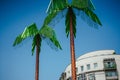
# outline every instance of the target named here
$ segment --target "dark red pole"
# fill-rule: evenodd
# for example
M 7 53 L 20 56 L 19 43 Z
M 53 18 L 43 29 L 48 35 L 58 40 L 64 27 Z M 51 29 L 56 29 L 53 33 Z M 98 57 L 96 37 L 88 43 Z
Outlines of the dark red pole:
M 70 18 L 70 43 L 71 57 L 71 66 L 72 76 L 72 80 L 76 80 L 76 64 L 75 61 L 76 63 L 75 58 L 75 53 L 74 46 L 75 48 L 74 43 L 74 39 L 73 28 L 72 15 L 72 8 L 69 8 Z
M 35 80 L 39 80 L 39 58 L 40 46 L 40 35 L 38 35 L 40 34 L 36 35 L 36 63 L 35 76 Z

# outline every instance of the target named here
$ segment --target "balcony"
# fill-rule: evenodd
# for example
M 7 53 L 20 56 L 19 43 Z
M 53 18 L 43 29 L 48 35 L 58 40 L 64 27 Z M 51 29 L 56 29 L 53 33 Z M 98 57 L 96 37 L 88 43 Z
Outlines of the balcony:
M 106 74 L 106 79 L 109 80 L 118 80 L 118 75 L 117 71 L 108 71 L 104 74 Z
M 107 70 L 116 70 L 116 65 L 115 61 L 105 61 L 104 64 L 104 69 Z
M 116 64 L 111 64 L 113 65 L 104 65 L 104 69 L 116 69 Z
M 110 76 L 105 78 L 108 80 L 118 80 L 118 76 L 112 76 L 110 77 Z
M 60 75 L 62 76 L 58 79 L 61 80 L 65 80 L 66 76 L 66 73 L 64 72 Z

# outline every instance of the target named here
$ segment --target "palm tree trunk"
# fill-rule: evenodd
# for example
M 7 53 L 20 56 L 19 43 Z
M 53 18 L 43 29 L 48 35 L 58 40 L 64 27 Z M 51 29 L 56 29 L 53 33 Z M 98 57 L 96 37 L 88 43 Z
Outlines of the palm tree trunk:
M 40 46 L 40 35 L 37 35 L 36 38 L 36 65 L 35 76 L 35 80 L 39 80 L 39 58 Z
M 75 58 L 75 53 L 74 46 L 75 48 L 74 43 L 74 37 L 73 32 L 73 28 L 72 24 L 73 25 L 72 18 L 71 14 L 72 16 L 72 10 L 70 10 L 70 43 L 71 57 L 71 66 L 72 76 L 72 80 L 76 80 L 76 65 L 75 61 L 76 63 Z M 70 7 L 70 9 L 71 9 L 71 8 Z

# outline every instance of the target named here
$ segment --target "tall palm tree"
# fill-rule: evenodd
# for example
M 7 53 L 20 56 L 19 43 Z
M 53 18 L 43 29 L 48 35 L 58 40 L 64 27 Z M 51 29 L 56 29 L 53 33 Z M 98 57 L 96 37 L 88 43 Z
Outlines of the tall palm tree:
M 47 10 L 48 15 L 45 20 L 44 23 L 45 24 L 51 24 L 51 22 L 55 22 L 58 20 L 54 21 L 56 19 L 53 19 L 61 14 L 64 17 L 65 14 L 65 20 L 66 30 L 66 34 L 68 38 L 70 32 L 70 43 L 71 59 L 71 68 L 72 76 L 72 80 L 76 80 L 76 69 L 75 56 L 74 43 L 74 39 L 76 36 L 76 17 L 77 13 L 75 12 L 80 12 L 81 17 L 83 17 L 87 19 L 87 21 L 85 21 L 89 24 L 92 24 L 94 27 L 94 25 L 98 25 L 102 26 L 102 25 L 99 19 L 95 13 L 93 12 L 95 9 L 95 8 L 91 0 L 72 0 L 72 3 L 70 4 L 69 5 L 68 0 L 50 0 L 50 3 Z M 65 12 L 66 10 L 66 14 Z M 83 15 L 84 13 L 84 17 Z
M 33 37 L 32 48 L 32 56 L 36 47 L 36 65 L 35 76 L 35 80 L 39 80 L 39 56 L 41 49 L 41 45 L 42 39 L 47 38 L 54 44 L 56 48 L 62 49 L 56 37 L 56 35 L 53 29 L 49 27 L 46 25 L 45 25 L 39 30 L 38 30 L 36 25 L 34 22 L 33 24 L 25 28 L 25 30 L 18 36 L 16 38 L 14 42 L 13 46 L 15 46 L 19 44 L 24 40 L 29 37 Z

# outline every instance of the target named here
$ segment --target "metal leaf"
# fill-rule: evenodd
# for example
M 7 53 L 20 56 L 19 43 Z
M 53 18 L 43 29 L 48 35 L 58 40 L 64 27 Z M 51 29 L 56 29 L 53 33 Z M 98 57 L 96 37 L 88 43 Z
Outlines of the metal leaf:
M 92 10 L 95 10 L 95 7 L 93 3 L 92 4 L 92 0 L 88 0 L 88 8 Z
M 56 37 L 55 31 L 50 27 L 46 25 L 45 26 L 41 28 L 40 33 L 43 37 L 43 38 L 47 39 L 46 38 L 50 40 L 57 48 L 62 49 Z
M 47 25 L 44 25 L 40 30 L 39 32 L 42 36 L 50 38 L 52 38 L 54 34 L 54 30 Z
M 31 37 L 35 36 L 38 32 L 37 28 L 35 24 L 33 24 L 25 28 L 25 30 L 18 36 L 16 38 L 14 42 L 13 46 L 15 46 L 19 44 L 25 39 L 29 37 Z
M 35 49 L 36 43 L 36 37 L 33 38 L 32 47 L 32 56 L 33 54 Z
M 21 37 L 21 33 L 19 36 L 17 36 L 13 44 L 13 46 L 15 46 L 19 44 L 23 41 L 23 38 Z
M 27 38 L 28 37 L 35 36 L 38 32 L 38 30 L 35 23 L 31 25 L 25 28 L 25 29 L 21 35 L 22 38 Z
M 64 9 L 68 6 L 68 4 L 67 0 L 50 0 L 50 1 L 49 5 L 47 9 L 47 13 L 50 14 L 52 12 L 60 11 Z
M 95 13 L 91 10 L 87 8 L 83 9 L 83 10 L 86 14 L 87 16 L 91 18 L 94 22 L 102 26 L 102 25 L 99 19 Z
M 88 0 L 72 0 L 72 6 L 77 8 L 80 9 L 87 8 L 88 6 Z

